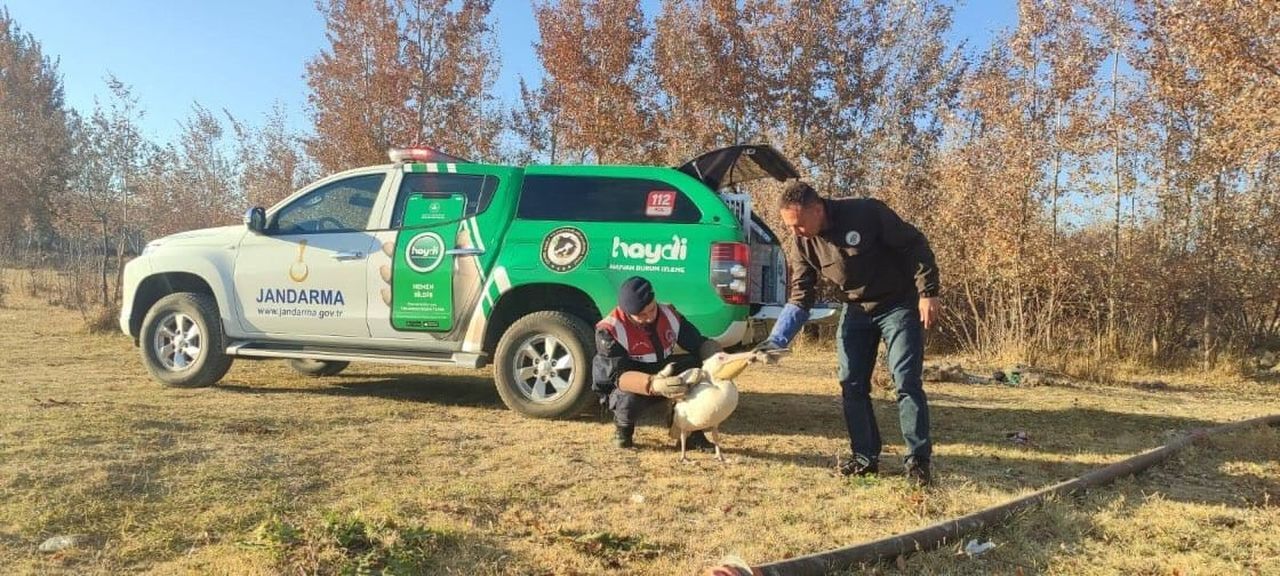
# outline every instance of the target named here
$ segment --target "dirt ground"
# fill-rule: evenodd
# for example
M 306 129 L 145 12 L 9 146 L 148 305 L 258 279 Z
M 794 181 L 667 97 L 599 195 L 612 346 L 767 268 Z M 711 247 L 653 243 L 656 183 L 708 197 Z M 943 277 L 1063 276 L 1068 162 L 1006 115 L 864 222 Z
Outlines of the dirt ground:
M 848 452 L 830 352 L 812 346 L 776 367 L 754 367 L 740 378 L 741 405 L 722 431 L 727 464 L 700 453 L 684 466 L 657 424 L 638 430 L 638 450 L 615 450 L 605 420 L 538 421 L 522 418 L 502 407 L 487 371 L 430 370 L 361 364 L 336 377 L 310 380 L 278 361 L 238 361 L 220 386 L 203 389 L 167 389 L 148 378 L 136 349 L 123 334 L 89 335 L 80 314 L 50 307 L 11 286 L 0 315 L 0 566 L 8 573 L 212 573 L 237 574 L 389 572 L 447 574 L 692 574 L 730 554 L 757 564 L 891 535 L 986 507 L 1158 446 L 1180 431 L 1280 412 L 1277 384 L 1162 374 L 1166 387 L 1068 382 L 1037 386 L 930 383 L 937 487 L 924 492 L 909 488 L 900 473 L 901 440 L 890 392 L 876 392 L 877 413 L 889 447 L 882 477 L 850 481 L 832 472 L 837 457 Z M 956 554 L 959 545 L 860 568 L 879 574 L 1280 574 L 1280 429 L 1264 428 L 1211 439 L 1147 473 L 1077 498 L 1049 503 L 975 537 L 998 546 L 977 558 Z M 37 550 L 47 538 L 74 535 L 74 545 L 52 553 Z M 1009 441 L 1019 431 L 1027 432 L 1027 444 Z

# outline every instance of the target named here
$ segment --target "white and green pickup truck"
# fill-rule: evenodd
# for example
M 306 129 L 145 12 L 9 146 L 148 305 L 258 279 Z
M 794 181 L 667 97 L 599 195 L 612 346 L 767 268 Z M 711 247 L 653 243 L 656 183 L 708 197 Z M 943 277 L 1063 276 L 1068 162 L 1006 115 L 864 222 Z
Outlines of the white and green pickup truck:
M 349 170 L 320 180 L 267 209 L 251 208 L 243 225 L 189 231 L 153 241 L 125 267 L 120 327 L 138 343 L 143 361 L 156 380 L 174 386 L 207 386 L 218 382 L 236 357 L 288 359 L 299 372 L 332 376 L 354 361 L 479 368 L 492 364 L 498 392 L 509 407 L 531 417 L 556 417 L 574 413 L 588 396 L 593 324 L 614 306 L 617 286 L 633 274 L 651 279 L 661 300 L 674 303 L 701 331 L 727 347 L 750 343 L 750 322 L 777 314 L 785 297 L 785 264 L 775 235 L 751 212 L 749 195 L 731 193 L 739 183 L 755 179 L 798 177 L 793 165 L 768 146 L 737 146 L 707 153 L 678 168 L 643 166 L 503 166 L 472 163 L 426 148 L 392 150 L 390 164 Z

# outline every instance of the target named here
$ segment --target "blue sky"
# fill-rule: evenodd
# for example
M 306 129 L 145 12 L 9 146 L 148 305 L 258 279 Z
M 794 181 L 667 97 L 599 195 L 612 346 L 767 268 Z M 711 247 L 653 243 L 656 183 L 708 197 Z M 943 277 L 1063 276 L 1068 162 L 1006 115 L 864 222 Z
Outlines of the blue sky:
M 213 110 L 225 109 L 248 124 L 259 124 L 276 101 L 286 105 L 295 129 L 307 130 L 305 63 L 325 46 L 324 24 L 312 0 L 227 0 L 219 2 L 182 0 L 6 0 L 1 2 L 21 28 L 39 41 L 47 55 L 58 60 L 68 104 L 85 114 L 92 109 L 95 97 L 106 99 L 105 77 L 109 72 L 130 86 L 146 113 L 142 127 L 148 136 L 161 142 L 173 139 L 195 102 Z M 542 74 L 531 45 L 537 34 L 529 0 L 495 0 L 495 17 L 503 67 L 494 90 L 504 102 L 514 101 L 519 75 L 535 80 Z M 971 47 L 983 47 L 997 29 L 1014 24 L 1016 16 L 1015 0 L 969 0 L 956 6 L 954 39 L 967 39 Z M 642 0 L 648 14 L 656 14 L 659 0 Z

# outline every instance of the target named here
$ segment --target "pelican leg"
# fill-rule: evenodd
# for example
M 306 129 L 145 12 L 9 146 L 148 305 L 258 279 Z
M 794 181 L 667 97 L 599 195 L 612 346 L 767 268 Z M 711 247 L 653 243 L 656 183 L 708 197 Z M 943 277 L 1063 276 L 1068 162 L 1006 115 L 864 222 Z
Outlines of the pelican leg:
M 710 437 L 715 447 L 715 456 L 717 460 L 724 462 L 724 458 L 722 456 L 720 446 L 720 439 L 718 433 L 718 427 L 710 429 Z
M 680 462 L 684 463 L 688 462 L 686 454 L 686 443 L 689 433 L 683 430 L 680 433 L 680 446 L 681 450 L 680 457 Z

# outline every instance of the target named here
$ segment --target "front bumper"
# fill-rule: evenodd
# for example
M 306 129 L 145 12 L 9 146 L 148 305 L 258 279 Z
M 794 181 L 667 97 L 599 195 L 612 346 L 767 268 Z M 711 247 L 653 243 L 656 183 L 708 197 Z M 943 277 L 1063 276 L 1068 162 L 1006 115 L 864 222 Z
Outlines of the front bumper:
M 125 264 L 121 278 L 122 298 L 119 315 L 119 325 L 122 332 L 132 338 L 136 345 L 139 335 L 133 329 L 133 304 L 142 280 L 148 276 L 151 270 L 150 260 L 144 255 L 131 260 Z

